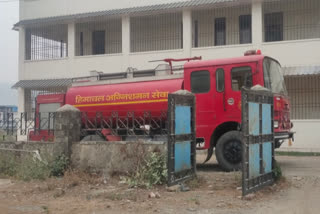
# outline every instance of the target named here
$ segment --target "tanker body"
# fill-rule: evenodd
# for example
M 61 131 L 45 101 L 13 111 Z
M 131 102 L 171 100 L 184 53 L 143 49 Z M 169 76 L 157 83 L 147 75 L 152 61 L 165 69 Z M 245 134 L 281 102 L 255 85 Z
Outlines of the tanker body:
M 70 88 L 66 94 L 66 103 L 75 106 L 82 112 L 86 112 L 91 119 L 98 111 L 102 113 L 106 116 L 110 116 L 112 112 L 117 112 L 119 116 L 126 116 L 128 112 L 134 112 L 135 117 L 143 116 L 144 112 L 149 111 L 154 116 L 160 116 L 162 111 L 167 111 L 168 94 L 176 91 L 182 89 L 183 83 L 183 79 L 174 79 L 154 81 L 135 82 L 115 84 L 86 86 L 74 87 Z

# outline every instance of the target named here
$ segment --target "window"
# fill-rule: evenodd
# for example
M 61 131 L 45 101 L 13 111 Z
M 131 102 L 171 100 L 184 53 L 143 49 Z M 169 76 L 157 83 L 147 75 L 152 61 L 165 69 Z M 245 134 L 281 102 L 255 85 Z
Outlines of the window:
M 281 41 L 283 40 L 283 13 L 281 12 L 277 13 L 273 13 L 265 14 L 265 40 L 266 42 Z
M 104 54 L 105 54 L 105 31 L 93 31 L 92 36 L 92 46 L 93 50 L 92 51 L 93 55 Z
M 282 72 L 282 69 L 279 63 L 272 59 L 266 57 L 263 62 L 264 79 L 264 83 L 265 87 L 266 88 L 270 89 L 273 93 L 275 93 L 287 95 L 287 92 L 285 84 L 284 79 Z
M 209 71 L 195 71 L 191 73 L 191 89 L 192 93 L 205 93 L 209 91 L 210 89 L 210 75 Z
M 198 47 L 198 20 L 195 20 L 194 23 L 194 47 Z
M 83 32 L 80 32 L 80 56 L 83 56 L 84 51 L 83 42 Z
M 217 92 L 223 92 L 225 88 L 225 83 L 224 70 L 221 68 L 220 68 L 216 70 L 216 88 Z
M 215 46 L 226 45 L 226 18 L 216 18 L 215 21 Z
M 235 67 L 237 68 L 233 68 L 231 72 L 232 80 L 232 90 L 235 91 L 240 91 L 242 87 L 250 88 L 253 86 L 252 75 L 252 71 L 250 67 Z
M 176 12 L 170 13 L 148 15 L 136 16 L 130 17 L 130 46 L 131 52 L 139 52 L 154 51 L 167 50 L 182 49 L 181 45 L 183 41 L 181 32 L 182 14 L 181 12 Z
M 251 43 L 252 41 L 252 28 L 251 19 L 251 15 L 243 15 L 239 16 L 239 22 L 240 44 L 244 44 Z
M 43 60 L 64 58 L 68 56 L 68 27 L 64 23 L 60 25 L 51 25 L 40 27 L 31 27 L 26 28 L 25 33 L 25 60 Z

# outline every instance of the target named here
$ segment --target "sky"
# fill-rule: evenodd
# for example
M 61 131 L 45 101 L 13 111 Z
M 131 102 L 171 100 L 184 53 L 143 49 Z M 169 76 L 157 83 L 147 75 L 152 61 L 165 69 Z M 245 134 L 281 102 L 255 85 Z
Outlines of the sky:
M 17 105 L 17 92 L 15 89 L 11 89 L 11 87 L 18 79 L 18 32 L 12 30 L 13 25 L 19 21 L 19 1 L 15 0 L 0 0 L 0 105 Z

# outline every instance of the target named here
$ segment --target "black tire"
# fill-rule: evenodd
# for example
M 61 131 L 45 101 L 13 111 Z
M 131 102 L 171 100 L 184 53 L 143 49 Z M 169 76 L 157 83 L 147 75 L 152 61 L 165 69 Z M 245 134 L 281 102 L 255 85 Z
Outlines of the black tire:
M 238 131 L 231 131 L 226 133 L 220 137 L 216 146 L 215 152 L 217 160 L 219 164 L 222 169 L 229 172 L 232 171 L 237 171 L 241 169 L 242 155 L 242 140 L 241 133 Z

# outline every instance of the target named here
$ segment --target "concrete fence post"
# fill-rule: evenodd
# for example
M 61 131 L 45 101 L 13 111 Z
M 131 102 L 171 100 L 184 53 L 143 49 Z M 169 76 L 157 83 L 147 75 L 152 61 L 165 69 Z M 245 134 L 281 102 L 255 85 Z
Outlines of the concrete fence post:
M 70 105 L 64 105 L 64 106 L 58 109 L 56 113 L 55 124 L 54 128 L 55 138 L 55 142 L 58 143 L 64 143 L 64 150 L 66 155 L 70 158 L 71 156 L 71 147 L 73 142 L 79 142 L 80 140 L 81 122 L 81 112 L 76 108 Z

